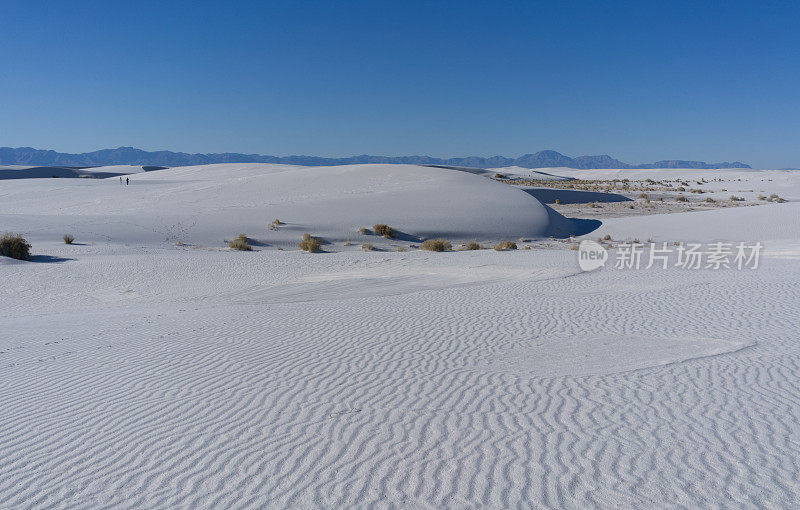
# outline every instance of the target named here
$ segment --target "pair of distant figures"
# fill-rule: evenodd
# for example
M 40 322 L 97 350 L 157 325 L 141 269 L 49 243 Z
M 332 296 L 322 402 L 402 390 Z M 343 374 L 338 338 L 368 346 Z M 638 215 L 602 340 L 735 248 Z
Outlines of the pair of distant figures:
M 129 183 L 129 178 L 126 177 L 124 181 L 124 184 L 128 185 Z M 123 184 L 123 179 L 120 175 L 119 180 L 120 178 L 120 184 Z

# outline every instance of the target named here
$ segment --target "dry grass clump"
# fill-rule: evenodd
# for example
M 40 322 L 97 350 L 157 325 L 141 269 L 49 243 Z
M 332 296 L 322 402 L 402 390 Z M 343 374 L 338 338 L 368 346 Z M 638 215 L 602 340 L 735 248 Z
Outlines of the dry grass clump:
M 372 227 L 374 232 L 386 238 L 394 238 L 394 232 L 393 228 L 385 224 L 377 224 Z
M 512 250 L 516 250 L 517 246 L 515 242 L 511 241 L 502 241 L 494 246 L 494 250 L 499 251 Z
M 452 250 L 452 245 L 450 241 L 445 239 L 432 239 L 424 241 L 420 246 L 420 249 L 428 251 L 440 252 Z
M 227 242 L 229 249 L 240 251 L 252 251 L 252 246 L 248 242 L 248 237 L 244 234 L 239 234 L 236 238 Z
M 0 255 L 20 260 L 27 260 L 30 256 L 30 250 L 31 246 L 20 234 L 6 233 L 0 238 Z
M 562 204 L 561 203 L 561 200 L 557 198 L 554 203 L 558 205 Z
M 372 243 L 363 243 L 361 246 L 362 250 L 365 251 L 373 251 L 374 249 L 374 247 Z
M 494 176 L 495 179 L 505 179 L 506 177 L 506 176 L 500 173 L 495 173 Z
M 677 196 L 676 198 L 675 196 L 675 201 L 678 202 L 688 202 L 688 200 L 686 197 L 682 196 Z
M 475 241 L 471 241 L 464 244 L 461 249 L 464 250 L 479 250 L 481 249 L 481 245 Z
M 588 207 L 593 208 L 599 208 L 599 205 L 597 203 L 593 202 L 589 202 L 588 204 L 587 202 Z
M 705 200 L 705 202 L 710 203 L 715 203 L 715 200 L 713 198 L 709 197 L 708 196 Z
M 369 233 L 370 232 L 369 229 L 365 228 L 361 227 L 363 228 L 359 228 L 358 233 L 359 231 L 359 234 L 365 235 Z
M 65 244 L 69 244 L 68 245 L 73 243 L 75 238 L 71 235 L 70 234 L 66 234 L 63 236 L 63 240 Z
M 274 219 L 268 226 L 268 228 L 271 230 L 277 230 L 279 226 L 283 224 L 279 219 Z
M 321 240 L 318 238 L 312 236 L 308 233 L 304 233 L 302 239 L 298 245 L 303 251 L 310 253 L 314 253 L 320 251 L 321 245 Z
M 745 201 L 745 198 L 743 197 L 739 197 L 731 194 L 730 199 L 732 202 L 736 202 Z

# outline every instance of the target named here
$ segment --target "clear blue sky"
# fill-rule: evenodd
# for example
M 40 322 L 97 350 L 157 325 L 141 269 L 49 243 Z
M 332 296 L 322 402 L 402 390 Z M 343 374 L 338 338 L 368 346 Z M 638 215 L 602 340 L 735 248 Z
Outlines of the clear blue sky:
M 457 156 L 517 155 L 550 148 L 572 156 L 607 153 L 629 163 L 662 159 L 741 160 L 760 167 L 800 166 L 800 2 L 713 2 L 707 1 L 555 2 L 271 1 L 49 2 L 0 0 L 0 146 L 30 146 L 74 153 L 124 145 L 153 150 L 340 156 L 357 154 Z

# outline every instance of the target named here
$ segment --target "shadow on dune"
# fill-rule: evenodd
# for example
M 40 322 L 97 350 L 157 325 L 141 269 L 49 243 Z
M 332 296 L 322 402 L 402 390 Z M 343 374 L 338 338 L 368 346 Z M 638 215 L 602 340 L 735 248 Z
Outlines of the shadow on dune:
M 548 235 L 555 238 L 565 238 L 573 236 L 581 236 L 590 233 L 599 228 L 602 224 L 601 220 L 592 219 L 572 218 L 568 218 L 559 213 L 543 203 L 543 205 L 548 212 L 550 227 Z
M 570 204 L 596 202 L 620 202 L 629 201 L 633 200 L 620 194 L 590 191 L 543 188 L 521 188 L 523 191 L 536 198 L 543 203 L 555 203 L 557 198 L 561 204 Z
M 75 259 L 59 257 L 47 255 L 32 255 L 28 260 L 29 262 L 40 263 L 60 263 L 75 260 Z

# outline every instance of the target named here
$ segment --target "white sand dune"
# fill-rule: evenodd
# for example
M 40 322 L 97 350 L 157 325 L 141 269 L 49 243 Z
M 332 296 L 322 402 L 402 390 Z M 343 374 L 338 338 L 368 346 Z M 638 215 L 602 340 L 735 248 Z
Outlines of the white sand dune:
M 180 241 L 203 246 L 220 246 L 224 238 L 243 233 L 265 245 L 294 246 L 306 231 L 334 242 L 349 239 L 374 240 L 375 236 L 359 236 L 358 229 L 382 222 L 398 230 L 400 239 L 415 240 L 441 236 L 456 240 L 487 239 L 516 239 L 520 237 L 566 236 L 586 230 L 546 207 L 525 192 L 479 176 L 457 170 L 406 165 L 360 165 L 329 167 L 303 167 L 261 164 L 225 164 L 176 168 L 137 174 L 128 185 L 121 185 L 117 179 L 95 180 L 33 180 L 6 182 L 1 193 L 5 205 L 0 210 L 0 220 L 8 230 L 22 230 L 34 240 L 59 238 L 66 230 L 84 241 L 149 244 Z M 278 231 L 270 231 L 266 226 L 276 218 L 286 223 Z
M 132 165 L 122 165 L 91 167 L 41 166 L 0 165 L 0 180 L 20 179 L 65 178 L 105 178 L 117 176 L 122 176 L 145 172 L 148 169 L 157 167 L 147 167 Z
M 336 508 L 348 507 L 489 508 L 789 508 L 800 499 L 800 317 L 798 203 L 618 219 L 602 225 L 617 237 L 655 235 L 693 239 L 762 240 L 773 252 L 756 271 L 617 270 L 612 267 L 582 274 L 572 250 L 357 253 L 337 244 L 322 255 L 264 249 L 249 253 L 176 246 L 164 241 L 167 231 L 210 246 L 235 225 L 264 229 L 274 215 L 298 222 L 286 240 L 318 221 L 327 236 L 384 220 L 413 235 L 437 229 L 456 235 L 469 224 L 494 237 L 549 227 L 537 201 L 527 194 L 477 175 L 443 169 L 369 167 L 328 170 L 264 166 L 172 169 L 141 175 L 127 189 L 112 181 L 9 181 L 0 185 L 0 227 L 24 231 L 50 263 L 0 260 L 0 506 L 11 508 Z M 790 198 L 800 181 L 791 175 L 770 184 Z M 77 245 L 57 244 L 67 225 L 79 232 Z M 761 179 L 759 172 L 741 172 L 749 188 Z M 362 219 L 359 215 L 377 210 L 398 217 Z M 433 213 L 441 215 L 435 228 L 423 223 Z M 450 208 L 428 205 L 443 196 Z

